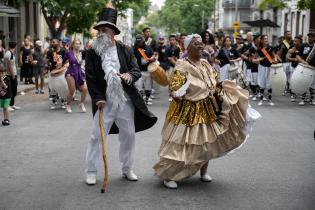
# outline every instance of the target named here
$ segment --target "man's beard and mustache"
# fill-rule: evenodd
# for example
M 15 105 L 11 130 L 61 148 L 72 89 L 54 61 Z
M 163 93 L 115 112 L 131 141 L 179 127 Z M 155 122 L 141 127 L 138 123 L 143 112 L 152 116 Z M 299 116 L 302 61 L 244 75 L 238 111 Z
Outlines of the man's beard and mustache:
M 100 33 L 97 37 L 93 42 L 93 43 L 92 47 L 98 55 L 102 55 L 107 49 L 113 46 L 113 42 L 111 38 L 108 34 L 104 33 Z

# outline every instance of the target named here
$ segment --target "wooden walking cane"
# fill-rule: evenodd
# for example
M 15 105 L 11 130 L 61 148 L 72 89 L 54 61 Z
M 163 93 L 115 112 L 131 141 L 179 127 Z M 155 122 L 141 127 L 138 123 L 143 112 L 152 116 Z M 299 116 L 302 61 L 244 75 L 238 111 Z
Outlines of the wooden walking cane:
M 100 109 L 99 112 L 99 126 L 101 135 L 102 149 L 102 154 L 104 165 L 104 179 L 103 184 L 101 189 L 101 193 L 104 193 L 108 186 L 109 180 L 108 172 L 108 168 L 106 152 L 106 148 L 105 135 L 103 125 L 103 109 Z

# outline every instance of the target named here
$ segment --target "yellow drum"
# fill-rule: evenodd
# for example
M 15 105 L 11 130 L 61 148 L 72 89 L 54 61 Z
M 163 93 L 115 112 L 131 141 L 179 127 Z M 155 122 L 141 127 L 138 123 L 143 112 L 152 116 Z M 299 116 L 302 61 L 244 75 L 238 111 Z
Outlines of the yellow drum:
M 148 70 L 150 73 L 152 77 L 152 79 L 160 85 L 163 86 L 167 86 L 169 84 L 168 81 L 167 76 L 165 70 L 161 67 L 157 61 L 154 62 L 149 64 L 148 66 Z

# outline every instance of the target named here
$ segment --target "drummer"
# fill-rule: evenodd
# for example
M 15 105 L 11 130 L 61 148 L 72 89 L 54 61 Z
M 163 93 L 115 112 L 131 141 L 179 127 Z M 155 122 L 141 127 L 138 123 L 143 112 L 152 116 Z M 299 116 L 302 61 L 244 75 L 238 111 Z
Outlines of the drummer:
M 236 49 L 232 47 L 232 45 L 231 38 L 228 36 L 226 36 L 223 41 L 223 45 L 219 52 L 217 56 L 217 60 L 219 60 L 220 70 L 220 80 L 223 81 L 229 79 L 229 71 L 232 64 L 233 66 L 236 62 L 241 60 L 240 56 Z
M 298 62 L 315 67 L 315 32 L 310 32 L 308 35 L 308 43 L 306 43 L 302 44 L 298 55 L 296 56 L 298 61 Z M 315 89 L 315 79 L 309 89 L 310 95 L 310 103 L 311 105 L 315 105 L 314 97 Z M 305 95 L 307 94 L 304 94 L 302 98 L 302 101 L 298 104 L 301 105 L 305 105 Z
M 293 73 L 298 64 L 298 59 L 296 58 L 299 53 L 303 40 L 303 37 L 300 35 L 299 35 L 294 38 L 294 43 L 293 47 L 289 50 L 286 56 L 286 58 L 290 63 L 290 75 L 292 76 Z M 296 101 L 295 100 L 296 95 L 291 91 L 291 97 L 290 101 L 292 102 Z
M 49 66 L 49 72 L 48 74 L 50 78 L 51 76 L 51 72 L 58 69 L 62 68 L 62 60 L 66 53 L 66 51 L 62 48 L 60 46 L 59 39 L 57 38 L 53 38 L 52 41 L 52 48 L 49 50 L 48 51 L 46 55 L 46 59 L 48 60 Z M 56 109 L 56 105 L 58 104 L 58 95 L 51 87 L 51 92 L 50 94 L 53 99 L 52 100 L 52 105 L 50 108 L 51 110 Z M 64 109 L 66 108 L 64 99 L 60 99 L 61 103 L 61 108 Z
M 148 71 L 148 65 L 156 60 L 156 56 L 153 51 L 149 45 L 146 45 L 144 37 L 141 35 L 137 35 L 134 47 L 134 53 L 141 72 L 142 77 L 135 83 L 137 87 L 144 97 L 147 105 L 152 105 L 152 99 L 150 98 L 152 91 L 152 79 L 150 74 Z
M 280 43 L 278 52 L 277 53 L 280 58 L 282 65 L 283 63 L 283 68 L 286 74 L 287 80 L 286 89 L 285 87 L 284 93 L 291 92 L 290 90 L 290 86 L 289 81 L 290 81 L 291 73 L 290 63 L 286 56 L 290 48 L 291 49 L 293 47 L 293 43 L 292 36 L 290 31 L 285 31 L 283 41 Z
M 270 68 L 272 64 L 277 62 L 278 59 L 275 53 L 274 54 L 274 49 L 269 45 L 268 36 L 267 34 L 261 36 L 260 48 L 258 49 L 257 54 L 257 58 L 253 59 L 253 62 L 259 63 L 258 68 L 258 83 L 260 90 L 260 100 L 258 104 L 258 106 L 264 105 L 263 104 L 263 100 L 267 100 L 263 96 L 266 88 L 268 92 L 268 102 L 270 106 L 274 106 L 275 105 L 272 101 L 272 89 L 270 81 Z

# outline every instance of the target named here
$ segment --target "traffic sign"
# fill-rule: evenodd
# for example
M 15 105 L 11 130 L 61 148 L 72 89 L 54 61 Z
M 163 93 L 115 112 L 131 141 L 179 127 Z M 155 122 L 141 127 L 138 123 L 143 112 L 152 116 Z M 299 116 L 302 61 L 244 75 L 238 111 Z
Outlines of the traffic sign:
M 236 21 L 233 23 L 234 30 L 235 29 L 239 29 L 240 27 L 240 22 Z

